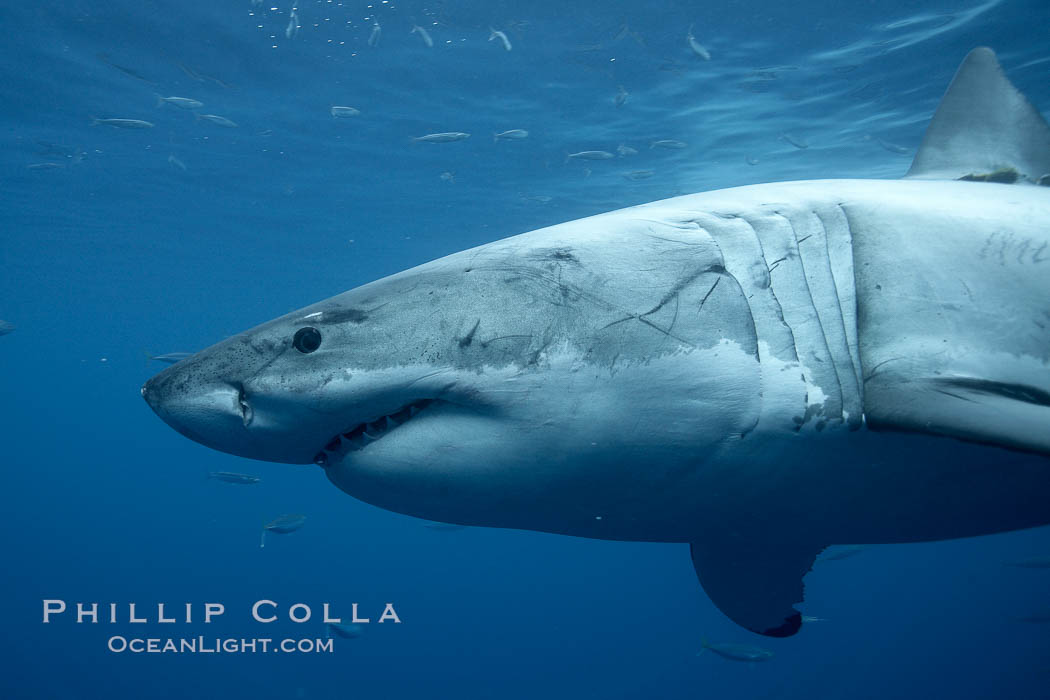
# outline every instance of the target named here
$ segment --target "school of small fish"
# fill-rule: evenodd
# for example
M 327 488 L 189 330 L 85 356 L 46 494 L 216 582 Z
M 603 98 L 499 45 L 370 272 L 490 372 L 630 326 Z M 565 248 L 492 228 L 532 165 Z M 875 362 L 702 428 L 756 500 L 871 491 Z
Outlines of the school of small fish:
M 157 108 L 168 106 L 192 113 L 197 121 L 229 129 L 239 128 L 239 124 L 227 116 L 202 112 L 203 102 L 192 97 L 154 93 Z M 622 143 L 616 147 L 615 153 L 601 149 L 589 149 L 567 153 L 564 161 L 596 161 L 638 155 L 638 149 Z M 141 130 L 154 128 L 154 123 L 144 119 L 109 116 L 90 118 L 93 126 L 108 126 L 116 129 Z M 505 30 L 490 25 L 488 40 L 510 53 L 514 48 L 508 31 L 525 26 L 519 22 L 508 22 Z M 410 138 L 413 142 L 434 143 L 448 143 L 465 140 L 471 135 L 467 132 L 451 131 L 430 133 Z M 294 5 L 288 12 L 284 35 L 288 40 L 297 39 L 303 27 L 298 7 Z M 101 61 L 130 77 L 152 85 L 158 84 L 134 69 L 115 63 L 105 54 L 98 54 Z M 183 63 L 176 63 L 186 75 L 197 82 L 210 82 L 225 88 L 232 86 L 218 78 L 206 75 Z M 690 25 L 686 35 L 686 44 L 694 55 L 705 60 L 711 60 L 711 53 L 698 42 Z M 529 137 L 529 130 L 514 128 L 492 134 L 494 142 L 523 140 Z M 408 33 L 417 36 L 426 48 L 433 48 L 436 42 L 426 26 L 413 22 Z M 366 19 L 372 23 L 365 43 L 372 48 L 378 48 L 382 34 L 382 27 L 376 15 Z M 343 119 L 361 116 L 361 111 L 354 106 L 333 105 L 328 109 L 332 118 Z M 675 139 L 658 139 L 650 142 L 650 149 L 658 148 L 676 150 L 687 148 L 686 142 Z M 642 37 L 625 23 L 615 37 L 614 42 L 630 37 L 640 46 L 647 45 Z M 623 85 L 618 85 L 613 101 L 616 108 L 624 107 L 631 95 Z M 68 163 L 50 162 L 28 163 L 27 168 L 35 170 L 50 170 L 65 168 Z M 656 174 L 654 170 L 633 170 L 622 174 L 626 180 L 644 180 Z M 188 170 L 186 164 L 173 153 L 166 160 L 171 167 L 184 172 Z M 783 139 L 799 148 L 805 148 L 798 139 L 782 134 Z M 451 171 L 440 174 L 442 181 L 455 182 Z M 591 168 L 584 168 L 584 176 L 590 176 Z M 268 135 L 272 130 L 265 130 L 260 135 Z M 889 144 L 879 141 L 880 145 L 890 148 Z M 262 6 L 261 2 L 252 1 L 255 6 Z M 430 22 L 431 26 L 437 27 L 439 22 Z
M 192 97 L 154 93 L 157 108 L 167 106 L 193 113 L 196 120 L 229 129 L 239 128 L 239 124 L 228 116 L 200 112 L 205 103 Z M 147 130 L 156 127 L 152 121 L 138 118 L 107 116 L 91 118 L 91 125 L 126 130 Z M 83 160 L 85 152 L 80 151 L 74 155 L 49 153 L 45 155 L 66 157 L 65 162 L 50 161 L 27 163 L 27 169 L 40 171 L 59 170 Z M 690 23 L 685 36 L 685 46 L 694 59 L 713 60 L 710 50 L 699 42 L 694 32 L 694 25 Z M 412 137 L 412 142 L 447 143 L 467 139 L 470 133 L 457 132 L 438 132 Z M 99 53 L 99 60 L 127 76 L 154 86 L 159 84 L 133 68 L 113 62 L 107 54 Z M 568 153 L 564 161 L 608 160 L 616 156 L 604 149 L 589 149 Z M 204 74 L 183 63 L 175 63 L 192 80 L 230 88 L 230 84 L 216 77 Z M 298 8 L 294 4 L 287 14 L 288 19 L 284 34 L 290 40 L 298 37 L 303 27 Z M 509 52 L 514 48 L 508 32 L 490 25 L 487 39 Z M 864 138 L 890 152 L 905 155 L 912 150 L 872 134 L 867 134 Z M 435 41 L 426 25 L 413 22 L 408 33 L 417 36 L 426 48 L 434 48 Z M 683 150 L 689 147 L 685 141 L 667 138 L 649 141 L 649 149 Z M 378 48 L 382 34 L 382 27 L 376 15 L 366 19 L 372 23 L 365 43 L 370 47 Z M 783 131 L 777 138 L 798 150 L 809 149 L 809 141 L 797 134 Z M 515 128 L 494 134 L 494 142 L 526 139 L 529 134 L 528 130 Z M 797 66 L 778 66 L 774 68 L 757 70 L 752 73 L 755 81 L 773 80 L 779 72 L 797 68 Z M 329 108 L 332 118 L 341 119 L 360 116 L 361 112 L 357 107 L 334 105 Z M 624 23 L 613 39 L 615 43 L 630 37 L 640 46 L 647 46 L 643 37 Z M 623 84 L 617 85 L 613 101 L 616 109 L 628 104 L 631 95 Z M 656 174 L 655 170 L 636 170 L 622 173 L 625 179 L 633 181 L 646 179 Z M 615 148 L 617 157 L 637 156 L 638 149 L 622 143 Z M 189 170 L 182 160 L 172 153 L 166 160 L 170 166 L 182 172 Z M 660 67 L 679 72 L 685 70 L 686 64 L 675 58 L 668 58 L 669 63 Z M 507 30 L 522 29 L 522 22 L 507 22 Z M 760 160 L 748 154 L 745 159 L 749 165 L 758 165 Z M 843 66 L 836 70 L 847 71 L 857 66 Z M 442 173 L 441 178 L 451 182 L 453 178 Z M 590 176 L 591 168 L 584 168 L 583 175 Z M 433 20 L 427 26 L 436 27 L 440 24 Z M 264 130 L 260 135 L 269 135 L 272 130 Z M 600 44 L 586 49 L 602 48 Z

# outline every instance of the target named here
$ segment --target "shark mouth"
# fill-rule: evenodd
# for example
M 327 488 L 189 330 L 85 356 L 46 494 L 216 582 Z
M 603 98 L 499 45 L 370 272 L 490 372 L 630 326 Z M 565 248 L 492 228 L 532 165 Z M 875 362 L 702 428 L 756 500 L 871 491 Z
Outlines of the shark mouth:
M 412 402 L 393 413 L 365 423 L 361 423 L 350 429 L 333 437 L 314 458 L 314 463 L 325 468 L 333 461 L 344 456 L 350 452 L 360 450 L 383 437 L 415 416 L 432 403 L 433 399 L 423 399 Z

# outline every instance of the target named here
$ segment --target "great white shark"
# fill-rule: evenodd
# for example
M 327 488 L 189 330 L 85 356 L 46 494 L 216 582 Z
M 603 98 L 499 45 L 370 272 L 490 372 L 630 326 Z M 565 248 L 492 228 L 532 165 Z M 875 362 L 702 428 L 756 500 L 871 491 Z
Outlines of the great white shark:
M 264 461 L 319 465 L 333 484 L 361 500 L 400 513 L 455 524 L 525 529 L 603 539 L 689 543 L 698 579 L 714 603 L 735 622 L 761 635 L 788 636 L 800 629 L 803 578 L 822 549 L 832 544 L 917 542 L 1001 532 L 1050 523 L 1050 188 L 1050 137 L 1044 118 L 1004 76 L 992 50 L 979 47 L 965 59 L 932 120 L 911 169 L 902 180 L 815 180 L 754 185 L 677 197 L 536 230 L 454 254 L 340 294 L 225 340 L 162 371 L 141 392 L 158 416 L 182 434 L 213 449 Z

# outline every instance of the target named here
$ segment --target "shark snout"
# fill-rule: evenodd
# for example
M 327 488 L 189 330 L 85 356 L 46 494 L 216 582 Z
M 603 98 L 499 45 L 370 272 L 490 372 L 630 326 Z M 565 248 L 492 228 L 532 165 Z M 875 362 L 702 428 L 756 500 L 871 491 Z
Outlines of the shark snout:
M 323 416 L 309 410 L 299 411 L 274 395 L 232 379 L 212 377 L 188 364 L 185 368 L 173 367 L 152 378 L 142 386 L 141 393 L 145 401 L 162 420 L 185 437 L 210 448 L 246 458 L 296 464 L 310 464 L 331 435 Z
M 236 446 L 247 438 L 246 429 L 253 419 L 253 412 L 240 387 L 225 383 L 187 386 L 186 382 L 172 381 L 163 373 L 146 382 L 141 389 L 143 398 L 155 413 L 166 423 L 186 437 L 210 447 L 228 452 L 237 451 Z

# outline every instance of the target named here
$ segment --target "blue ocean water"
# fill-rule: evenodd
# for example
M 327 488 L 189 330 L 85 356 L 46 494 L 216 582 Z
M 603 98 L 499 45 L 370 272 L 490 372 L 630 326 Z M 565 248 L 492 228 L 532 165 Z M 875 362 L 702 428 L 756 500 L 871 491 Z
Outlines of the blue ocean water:
M 586 215 L 689 192 L 774 180 L 901 176 L 959 62 L 974 45 L 993 46 L 1009 76 L 1044 114 L 1050 113 L 1050 8 L 1043 0 L 873 3 L 803 2 L 302 2 L 291 33 L 288 3 L 48 0 L 0 6 L 5 35 L 0 92 L 0 317 L 18 328 L 0 339 L 4 540 L 0 698 L 250 698 L 821 697 L 1047 697 L 1050 627 L 1014 619 L 1050 607 L 1050 571 L 1004 567 L 1004 561 L 1050 553 L 1047 529 L 941 543 L 871 547 L 851 558 L 819 564 L 806 579 L 805 614 L 825 618 L 787 641 L 756 638 L 724 618 L 699 589 L 685 546 L 604 542 L 525 532 L 472 529 L 445 533 L 356 501 L 330 486 L 319 469 L 249 462 L 186 441 L 156 418 L 139 396 L 141 382 L 163 367 L 144 354 L 197 350 L 248 327 L 387 274 L 477 244 Z M 371 624 L 359 639 L 337 640 L 332 654 L 136 654 L 107 652 L 107 639 L 125 636 L 324 637 L 319 608 L 326 601 L 345 618 L 353 601 L 373 620 L 393 601 L 402 624 Z M 138 602 L 154 622 L 77 624 L 71 612 L 42 625 L 44 599 L 108 603 Z M 757 644 L 776 652 L 773 660 L 751 666 L 697 653 L 703 639 Z M 307 514 L 303 529 L 257 547 L 262 524 L 285 512 Z M 156 107 L 156 95 L 192 97 L 238 126 L 222 127 L 169 104 Z M 155 623 L 159 603 L 196 605 L 193 624 Z M 603 161 L 565 161 L 568 153 L 624 146 L 638 152 Z M 260 626 L 248 611 L 261 598 L 280 603 L 281 621 Z M 206 479 L 211 471 L 250 472 L 262 483 L 243 487 Z M 154 128 L 135 130 L 93 125 L 92 118 L 148 119 Z M 465 142 L 413 143 L 411 137 L 446 131 L 470 132 Z M 294 602 L 312 606 L 314 620 L 294 625 L 285 615 Z M 224 602 L 226 614 L 208 626 L 199 622 L 206 601 Z M 491 134 L 527 128 L 527 140 L 495 142 Z M 712 58 L 697 57 L 685 41 L 690 29 Z M 491 26 L 506 32 L 512 51 L 488 39 Z M 336 120 L 332 105 L 354 106 L 361 114 Z M 650 147 L 660 138 L 683 141 L 678 151 Z M 412 25 L 425 26 L 434 44 L 428 48 Z M 377 46 L 367 43 L 377 19 L 382 29 Z

